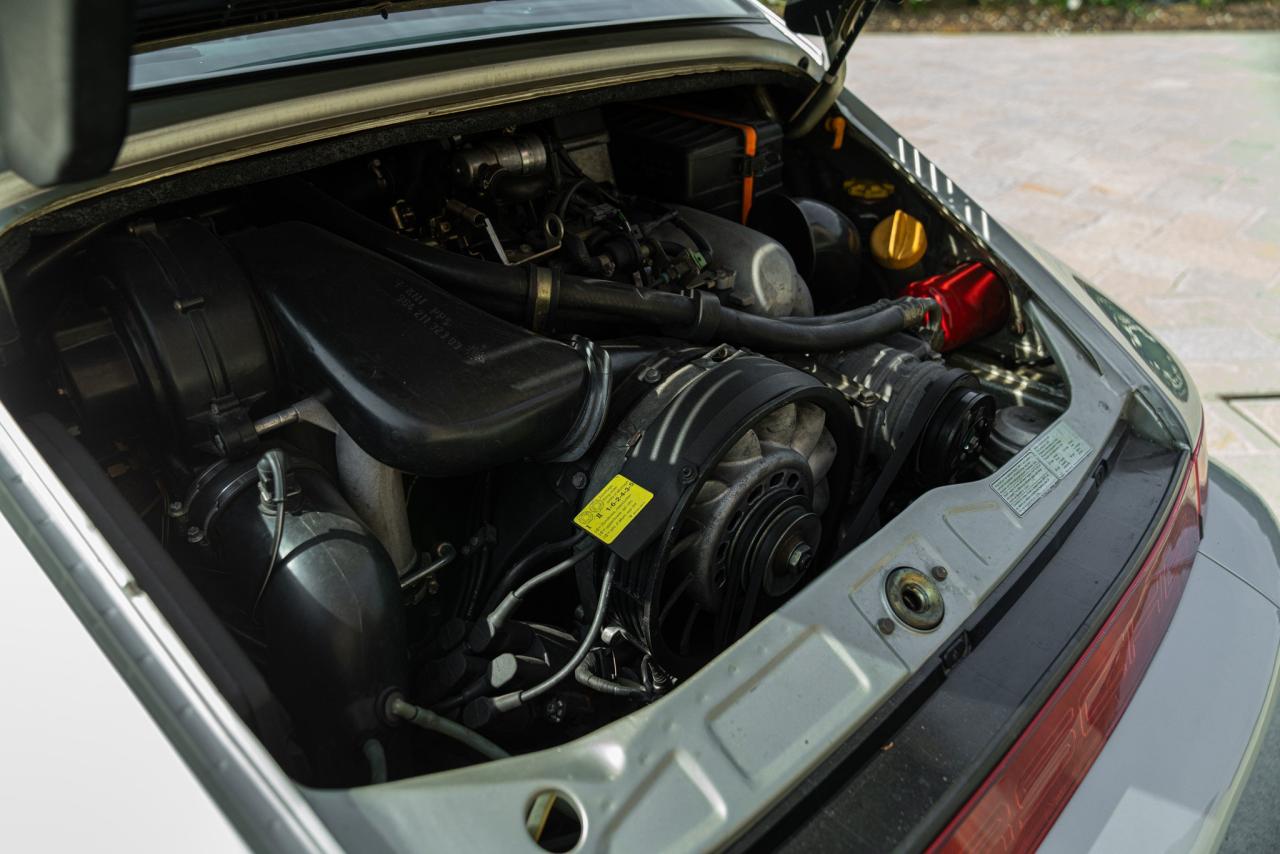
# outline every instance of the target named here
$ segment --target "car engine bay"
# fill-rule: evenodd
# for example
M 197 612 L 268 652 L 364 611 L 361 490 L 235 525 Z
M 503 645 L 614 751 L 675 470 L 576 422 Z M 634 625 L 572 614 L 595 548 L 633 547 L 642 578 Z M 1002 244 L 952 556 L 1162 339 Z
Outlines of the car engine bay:
M 987 477 L 1030 443 L 1067 405 L 1066 385 L 1000 268 L 962 226 L 926 202 L 902 173 L 859 145 L 840 120 L 788 139 L 768 89 L 745 87 L 654 101 L 612 103 L 525 124 L 404 144 L 304 172 L 168 204 L 78 233 L 44 236 L 10 274 L 30 295 L 16 307 L 31 346 L 4 374 L 4 400 L 21 418 L 48 417 L 83 446 L 258 668 L 284 712 L 288 736 L 272 754 L 296 779 L 321 787 L 353 786 L 439 771 L 564 744 L 670 694 L 830 565 L 935 487 Z M 903 630 L 927 633 L 940 624 L 946 599 L 926 572 L 893 573 L 884 594 Z

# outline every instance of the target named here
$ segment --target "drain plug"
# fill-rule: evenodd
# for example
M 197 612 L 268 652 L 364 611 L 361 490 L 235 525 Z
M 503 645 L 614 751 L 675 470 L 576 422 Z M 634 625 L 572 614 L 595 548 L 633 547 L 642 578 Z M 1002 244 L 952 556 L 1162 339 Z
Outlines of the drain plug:
M 910 567 L 900 567 L 890 572 L 886 580 L 886 596 L 893 615 L 906 626 L 919 631 L 928 631 L 937 627 L 943 619 L 945 607 L 941 592 L 933 579 L 925 573 Z

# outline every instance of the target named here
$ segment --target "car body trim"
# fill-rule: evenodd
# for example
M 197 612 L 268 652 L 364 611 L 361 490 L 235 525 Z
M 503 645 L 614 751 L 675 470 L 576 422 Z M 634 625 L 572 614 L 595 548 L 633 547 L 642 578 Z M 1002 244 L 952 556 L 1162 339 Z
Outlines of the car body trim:
M 247 842 L 259 841 L 281 851 L 334 851 L 339 850 L 327 828 L 221 695 L 124 564 L 28 440 L 6 408 L 0 407 L 0 508 L 58 590 L 93 632 L 95 639 L 230 818 Z

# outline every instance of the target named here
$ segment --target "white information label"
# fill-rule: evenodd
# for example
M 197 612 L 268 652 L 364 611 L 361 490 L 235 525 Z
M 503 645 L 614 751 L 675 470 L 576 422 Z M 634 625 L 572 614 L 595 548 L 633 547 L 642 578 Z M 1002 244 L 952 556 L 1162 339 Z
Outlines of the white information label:
M 1060 421 L 1030 444 L 1033 452 L 1058 479 L 1065 477 L 1078 463 L 1089 455 L 1091 448 L 1067 423 Z
M 1066 423 L 1060 421 L 1029 444 L 993 483 L 992 488 L 1018 516 L 1022 516 L 1041 498 L 1091 453 L 1091 447 Z
M 1050 491 L 1058 480 L 1042 462 L 1034 454 L 1024 453 L 993 483 L 993 489 L 1013 510 L 1020 517 L 1038 500 Z

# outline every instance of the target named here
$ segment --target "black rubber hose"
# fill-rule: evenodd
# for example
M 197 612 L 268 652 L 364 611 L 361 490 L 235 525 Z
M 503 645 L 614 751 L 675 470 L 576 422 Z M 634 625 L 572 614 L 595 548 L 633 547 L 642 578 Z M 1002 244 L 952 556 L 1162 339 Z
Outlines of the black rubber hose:
M 626 684 L 613 681 L 597 675 L 591 669 L 589 660 L 585 659 L 577 666 L 574 672 L 575 679 L 580 684 L 590 689 L 607 695 L 629 697 L 637 696 L 642 697 L 647 696 L 648 691 L 644 686 L 636 684 Z
M 564 192 L 557 207 L 556 212 L 563 221 L 567 215 L 568 205 L 579 190 L 586 184 L 588 179 L 584 178 L 579 178 Z
M 389 715 L 412 723 L 420 727 L 448 737 L 465 745 L 488 759 L 495 760 L 507 758 L 510 754 L 488 739 L 457 722 L 407 702 L 402 697 L 393 696 L 386 705 Z
M 723 306 L 715 296 L 702 290 L 692 297 L 548 271 L 556 282 L 555 309 L 615 319 L 629 319 L 652 324 L 672 335 L 699 343 L 722 342 L 769 352 L 835 351 L 862 346 L 892 333 L 920 326 L 935 303 L 929 299 L 902 298 L 871 314 L 844 320 L 839 316 L 808 318 L 804 322 L 753 315 Z M 534 268 L 504 266 L 427 246 L 383 227 L 308 184 L 295 180 L 282 183 L 280 193 L 311 221 L 398 262 L 442 286 L 486 304 L 509 302 L 517 314 L 522 314 L 534 290 L 532 284 L 537 273 Z
M 672 224 L 690 238 L 701 253 L 710 261 L 712 257 L 713 251 L 711 244 L 692 226 L 677 212 L 672 219 Z
M 892 300 L 882 299 L 873 303 L 835 314 L 804 317 L 794 316 L 788 318 L 789 322 L 795 325 L 810 326 L 828 326 L 862 318 L 880 311 L 893 304 Z
M 883 310 L 866 316 L 825 325 L 788 324 L 775 319 L 734 311 L 721 313 L 714 335 L 714 339 L 769 352 L 825 352 L 849 349 L 879 340 L 890 334 L 918 326 L 927 312 L 926 307 L 895 303 Z
M 513 611 L 517 608 L 532 589 L 573 568 L 600 544 L 597 540 L 585 549 L 574 552 L 550 568 L 535 575 L 508 594 L 482 619 L 474 623 L 467 637 L 467 648 L 474 653 L 484 653 L 497 635 Z
M 529 570 L 548 557 L 573 548 L 587 536 L 586 531 L 579 531 L 560 541 L 544 543 L 533 550 L 508 569 L 489 593 L 482 611 L 487 614 L 493 611 L 507 593 L 521 583 Z

